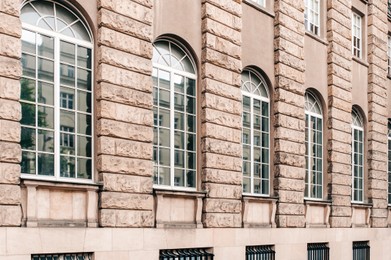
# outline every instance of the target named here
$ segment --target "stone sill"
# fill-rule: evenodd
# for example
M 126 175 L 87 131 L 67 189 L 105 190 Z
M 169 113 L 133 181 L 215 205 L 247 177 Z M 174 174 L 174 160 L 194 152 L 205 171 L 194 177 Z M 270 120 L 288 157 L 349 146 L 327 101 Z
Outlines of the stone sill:
M 258 3 L 251 2 L 248 0 L 244 0 L 244 4 L 245 3 L 251 6 L 261 12 L 269 16 L 274 19 L 275 17 L 275 16 L 274 12 L 269 12 L 271 11 L 266 10 L 266 8 L 262 6 L 257 4 Z
M 317 41 L 326 46 L 328 46 L 328 42 L 327 41 L 323 39 L 319 36 L 307 31 L 305 31 L 305 35 L 311 38 L 316 41 Z
M 353 202 L 352 200 L 351 205 L 352 207 L 359 208 L 372 208 L 373 206 L 373 204 L 371 203 L 357 202 Z
M 242 200 L 245 201 L 265 201 L 276 202 L 278 201 L 278 197 L 265 196 L 250 194 L 243 194 L 242 196 Z
M 318 206 L 326 205 L 330 205 L 333 203 L 329 200 L 319 200 L 307 198 L 304 199 L 304 204 L 307 205 L 307 204 L 310 205 L 320 205 Z
M 44 180 L 32 180 L 22 179 L 22 185 L 26 187 L 28 186 L 33 187 L 42 187 L 52 189 L 72 190 L 93 191 L 98 191 L 101 186 L 101 184 L 92 183 L 90 184 L 80 183 L 76 183 L 68 182 L 70 183 Z
M 159 195 L 174 197 L 187 197 L 204 198 L 206 195 L 206 191 L 194 191 L 172 190 L 168 190 L 164 189 L 154 188 L 153 191 L 154 194 Z
M 369 66 L 369 65 L 365 60 L 358 58 L 354 56 L 352 56 L 352 60 L 358 63 L 363 66 L 368 68 Z

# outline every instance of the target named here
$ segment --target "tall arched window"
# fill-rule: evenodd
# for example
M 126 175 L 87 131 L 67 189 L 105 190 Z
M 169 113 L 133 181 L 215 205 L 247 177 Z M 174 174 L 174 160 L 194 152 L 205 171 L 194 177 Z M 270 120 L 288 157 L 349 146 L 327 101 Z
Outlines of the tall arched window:
M 305 197 L 309 198 L 322 199 L 323 189 L 323 147 L 322 143 L 323 137 L 322 109 L 320 104 L 316 97 L 311 92 L 306 92 L 305 97 L 305 145 L 306 151 L 305 155 L 306 163 L 305 188 Z
M 248 69 L 243 71 L 242 76 L 242 103 L 243 109 L 242 120 L 243 124 L 242 126 L 243 164 L 243 192 L 254 194 L 269 195 L 270 191 L 269 142 L 269 96 L 267 90 L 267 85 L 263 77 L 254 71 Z
M 58 180 L 92 181 L 93 177 L 92 153 L 93 149 L 93 122 L 92 118 L 93 104 L 93 96 L 92 87 L 93 77 L 92 36 L 88 27 L 81 17 L 65 5 L 52 1 L 35 0 L 37 1 L 26 1 L 21 9 L 22 31 L 22 57 L 23 75 L 21 81 L 21 92 L 20 101 L 22 106 L 21 133 L 22 160 L 21 165 L 22 175 L 27 178 L 42 178 Z
M 158 185 L 162 185 L 174 187 L 196 188 L 196 168 L 197 164 L 196 153 L 197 144 L 196 131 L 197 124 L 196 109 L 196 74 L 194 62 L 184 49 L 180 46 L 171 41 L 162 39 L 155 42 L 153 52 L 153 94 L 154 106 L 153 110 L 154 118 L 154 136 L 153 149 L 154 171 L 154 183 Z
M 364 148 L 364 126 L 362 117 L 356 109 L 353 109 L 352 112 L 352 201 L 357 202 L 363 202 L 364 178 L 364 152 L 363 154 Z

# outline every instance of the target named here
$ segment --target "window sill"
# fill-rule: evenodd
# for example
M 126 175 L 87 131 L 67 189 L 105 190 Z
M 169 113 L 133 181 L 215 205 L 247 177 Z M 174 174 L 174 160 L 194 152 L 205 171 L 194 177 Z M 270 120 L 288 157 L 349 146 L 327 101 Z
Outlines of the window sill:
M 352 60 L 368 68 L 369 66 L 369 64 L 365 61 L 361 59 L 354 56 L 352 56 Z
M 330 205 L 333 203 L 329 200 L 318 199 L 312 198 L 305 198 L 304 200 L 304 204 L 313 205 Z
M 103 185 L 95 183 L 91 182 L 77 182 L 65 181 L 49 180 L 33 178 L 25 178 L 23 177 L 21 181 L 23 186 L 29 186 L 42 187 L 59 189 L 74 190 L 99 190 L 99 188 Z
M 249 4 L 247 5 L 251 6 L 257 10 L 271 17 L 271 18 L 275 18 L 275 16 L 274 12 L 269 12 L 271 11 L 266 10 L 266 8 L 256 3 L 252 2 L 248 0 L 244 0 L 244 3 Z
M 191 197 L 202 198 L 206 196 L 206 192 L 204 191 L 189 190 L 175 189 L 166 189 L 159 187 L 154 187 L 153 189 L 153 193 L 157 195 L 169 196 L 174 197 L 178 196 L 179 197 Z
M 373 206 L 373 204 L 371 203 L 361 202 L 355 201 L 351 201 L 351 205 L 352 207 L 361 208 L 372 208 Z
M 274 202 L 278 201 L 278 197 L 272 197 L 268 195 L 251 194 L 247 193 L 243 193 L 242 198 L 243 201 L 255 200 L 260 201 L 270 201 Z
M 307 36 L 313 39 L 313 40 L 317 41 L 326 46 L 328 46 L 328 42 L 320 37 L 320 36 L 314 34 L 308 31 L 306 31 L 305 34 Z

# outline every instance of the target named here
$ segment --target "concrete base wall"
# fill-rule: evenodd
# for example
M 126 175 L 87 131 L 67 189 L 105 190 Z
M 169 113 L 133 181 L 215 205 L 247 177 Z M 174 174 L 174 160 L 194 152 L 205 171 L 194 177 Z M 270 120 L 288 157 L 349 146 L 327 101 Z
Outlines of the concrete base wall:
M 388 259 L 391 255 L 391 230 L 384 228 L 375 229 L 359 228 L 348 229 L 342 228 L 337 229 L 315 228 L 307 229 L 303 228 L 291 229 L 252 228 L 202 229 L 169 229 L 93 228 L 13 228 L 0 228 L 0 259 L 5 260 L 31 260 L 31 254 L 48 253 L 93 252 L 95 260 L 106 259 L 113 259 L 117 260 L 126 259 L 136 260 L 141 259 L 158 259 L 160 249 L 192 248 L 211 248 L 216 260 L 230 259 L 235 260 L 245 259 L 245 247 L 249 245 L 275 245 L 276 260 L 302 260 L 307 258 L 307 243 L 324 242 L 329 243 L 330 251 L 330 259 L 352 259 L 352 241 L 369 241 L 371 255 L 371 259 Z

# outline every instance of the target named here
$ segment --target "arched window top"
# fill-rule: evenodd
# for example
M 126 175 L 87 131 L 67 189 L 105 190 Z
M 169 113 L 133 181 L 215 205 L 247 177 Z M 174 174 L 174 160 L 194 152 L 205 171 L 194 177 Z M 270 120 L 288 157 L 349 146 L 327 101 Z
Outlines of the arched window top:
M 242 73 L 241 82 L 242 80 L 241 88 L 243 91 L 266 98 L 268 98 L 267 85 L 263 77 L 262 77 L 256 73 L 251 70 L 245 69 Z
M 305 110 L 306 112 L 310 112 L 321 116 L 322 114 L 322 110 L 320 104 L 320 103 L 316 97 L 311 93 L 310 92 L 306 92 L 305 95 Z
M 177 70 L 194 74 L 196 73 L 194 63 L 187 53 L 179 46 L 171 41 L 167 40 L 159 40 L 154 43 L 153 54 L 153 63 L 158 64 L 172 68 Z
M 353 109 L 352 112 L 352 125 L 356 127 L 363 128 L 364 124 L 363 126 L 363 121 L 362 117 L 359 112 L 355 109 Z
M 62 4 L 55 2 L 43 0 L 38 1 L 36 0 L 25 1 L 21 11 L 21 19 L 23 23 L 61 34 L 70 37 L 85 41 L 92 42 L 92 37 L 90 31 L 86 25 L 79 16 Z

